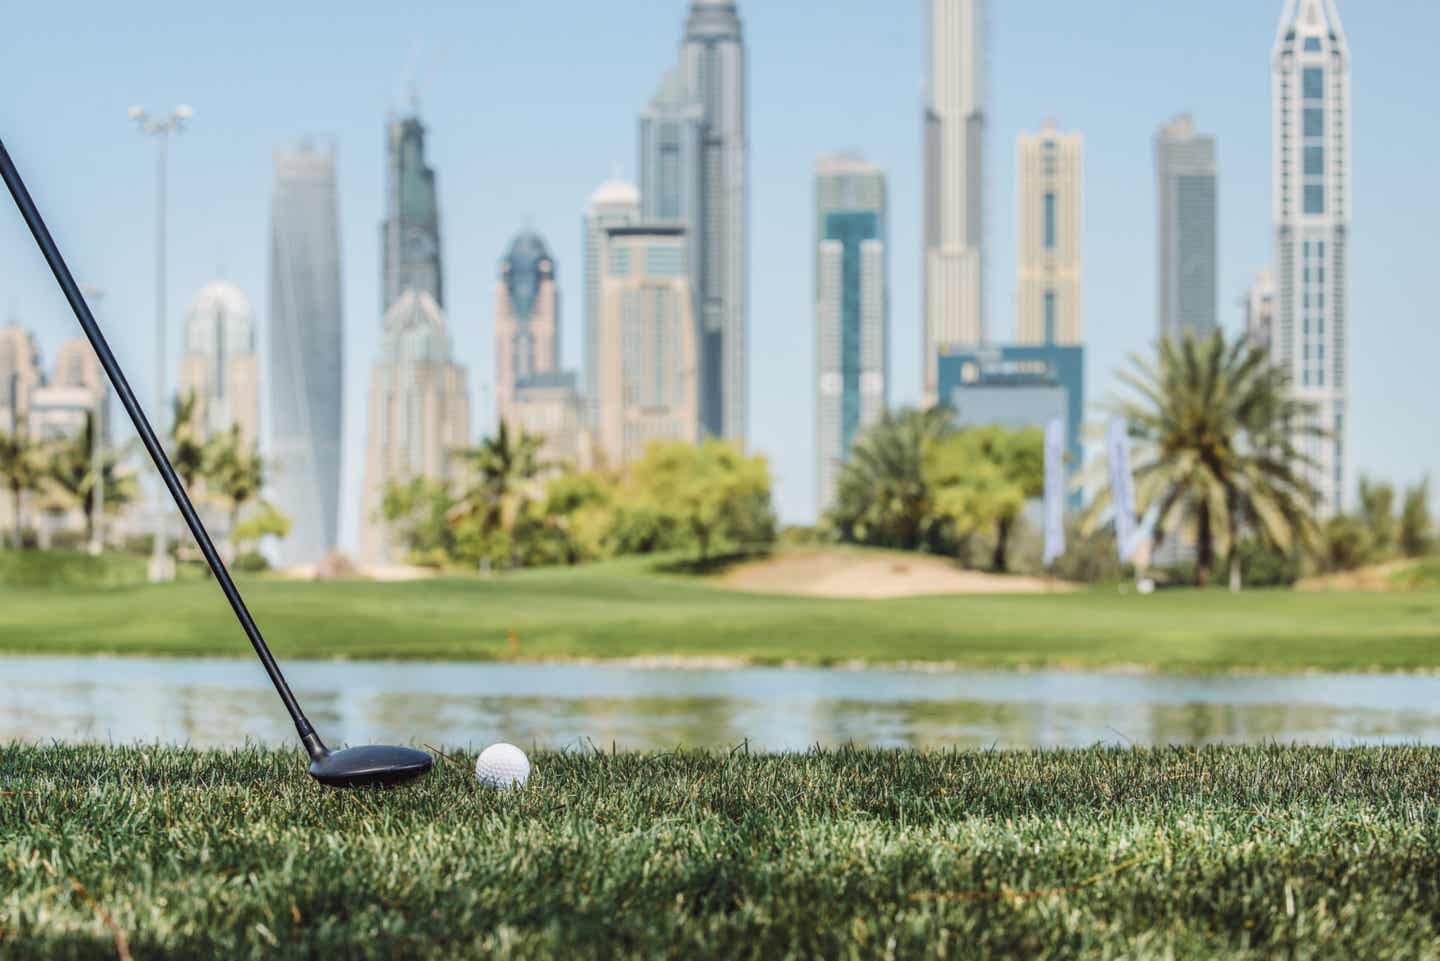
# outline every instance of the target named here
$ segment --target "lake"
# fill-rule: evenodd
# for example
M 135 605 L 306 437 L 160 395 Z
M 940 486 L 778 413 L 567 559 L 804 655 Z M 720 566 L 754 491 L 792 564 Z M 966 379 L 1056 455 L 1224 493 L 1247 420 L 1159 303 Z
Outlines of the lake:
M 1325 744 L 1440 743 L 1440 678 L 1401 675 L 1189 676 L 1063 672 L 648 668 L 567 664 L 297 662 L 286 664 L 287 677 L 317 728 L 330 744 L 384 742 L 480 746 L 503 738 L 525 746 L 648 749 L 733 746 L 748 741 L 752 749 L 780 751 L 846 744 L 900 747 L 1010 748 L 1262 742 Z M 294 731 L 258 663 L 247 660 L 0 657 L 0 742 L 60 740 L 217 746 L 292 740 Z

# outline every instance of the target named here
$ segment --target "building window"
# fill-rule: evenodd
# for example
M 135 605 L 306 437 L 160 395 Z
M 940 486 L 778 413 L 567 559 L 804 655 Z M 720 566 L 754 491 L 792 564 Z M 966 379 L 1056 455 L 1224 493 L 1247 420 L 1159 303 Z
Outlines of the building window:
M 1322 47 L 1321 40 L 1317 37 L 1306 37 L 1304 43 L 1304 49 L 1306 53 L 1318 52 L 1322 52 Z
M 630 275 L 630 247 L 618 245 L 611 249 L 610 256 L 609 272 L 611 276 L 620 277 L 626 277 Z
M 1308 176 L 1324 176 L 1324 146 L 1306 146 L 1304 150 L 1304 173 Z
M 1325 195 L 1323 185 L 1306 185 L 1304 196 L 1304 212 L 1308 215 L 1321 215 L 1325 213 L 1324 204 Z
M 1309 100 L 1323 100 L 1325 95 L 1324 86 L 1324 68 L 1305 68 L 1303 72 L 1303 83 L 1304 99 Z
M 646 275 L 652 277 L 675 277 L 684 274 L 683 250 L 679 245 L 671 246 L 650 246 L 646 252 Z
M 1044 296 L 1044 327 L 1045 343 L 1052 346 L 1056 341 L 1057 311 L 1057 296 L 1055 291 L 1049 289 Z
M 1304 136 L 1309 137 L 1324 137 L 1324 110 L 1319 108 L 1305 108 L 1304 113 Z
M 1056 196 L 1054 192 L 1047 192 L 1044 196 L 1044 215 L 1045 219 L 1044 230 L 1044 245 L 1047 250 L 1053 250 L 1056 246 Z

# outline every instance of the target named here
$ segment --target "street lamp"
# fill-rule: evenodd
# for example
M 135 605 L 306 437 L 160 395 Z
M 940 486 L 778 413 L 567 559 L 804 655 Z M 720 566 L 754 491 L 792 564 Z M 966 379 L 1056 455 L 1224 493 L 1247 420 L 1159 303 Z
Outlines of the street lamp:
M 181 104 L 165 117 L 151 117 L 143 107 L 133 106 L 128 109 L 128 117 L 136 123 L 142 134 L 155 137 L 157 144 L 156 272 L 156 315 L 157 337 L 156 398 L 156 415 L 163 417 L 167 398 L 165 386 L 166 355 L 165 344 L 166 312 L 165 294 L 166 280 L 166 178 L 167 145 L 171 135 L 180 133 L 194 112 L 190 106 Z M 154 546 L 149 567 L 149 579 L 153 582 L 173 580 L 175 575 L 173 559 L 169 555 L 167 540 L 167 513 L 164 485 L 156 484 Z

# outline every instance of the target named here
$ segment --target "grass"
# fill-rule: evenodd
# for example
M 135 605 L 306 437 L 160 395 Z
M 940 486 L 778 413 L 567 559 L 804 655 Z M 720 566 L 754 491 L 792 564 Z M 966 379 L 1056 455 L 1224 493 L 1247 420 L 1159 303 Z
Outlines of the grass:
M 996 667 L 1143 665 L 1167 671 L 1440 670 L 1440 590 L 1404 594 L 1178 591 L 1143 598 L 1107 590 L 1066 595 L 947 597 L 854 601 L 734 593 L 694 578 L 657 574 L 647 561 L 630 560 L 576 569 L 549 569 L 507 575 L 392 584 L 360 582 L 303 583 L 251 578 L 243 582 L 251 607 L 277 652 L 284 657 L 390 659 L 604 658 L 670 656 L 741 659 L 759 664 L 936 661 Z M 196 581 L 171 585 L 104 588 L 4 588 L 0 612 L 0 653 L 248 657 L 248 648 L 213 582 Z
M 148 558 L 113 552 L 93 557 L 81 551 L 0 550 L 0 588 L 103 588 L 144 585 L 147 581 Z M 182 579 L 193 580 L 203 576 L 194 564 L 181 564 L 178 572 Z
M 696 753 L 655 755 L 539 754 L 530 787 L 505 797 L 475 785 L 470 754 L 451 754 L 427 780 L 390 792 L 335 793 L 310 783 L 296 751 L 10 746 L 0 758 L 0 957 L 114 958 L 122 947 L 134 958 L 932 958 L 1161 959 L 1174 957 L 1440 959 L 1440 751 L 1416 748 L 1344 750 L 1271 747 L 1053 753 L 920 753 L 853 750 L 785 756 Z

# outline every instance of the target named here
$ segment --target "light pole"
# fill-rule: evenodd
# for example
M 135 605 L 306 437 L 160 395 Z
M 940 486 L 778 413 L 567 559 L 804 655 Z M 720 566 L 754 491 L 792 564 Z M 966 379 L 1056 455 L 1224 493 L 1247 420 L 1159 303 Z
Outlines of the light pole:
M 157 143 L 156 273 L 156 315 L 157 337 L 156 397 L 156 415 L 163 418 L 167 397 L 165 386 L 166 353 L 165 346 L 166 311 L 166 173 L 167 147 L 170 136 L 182 131 L 186 122 L 194 115 L 191 107 L 181 104 L 165 117 L 152 117 L 141 106 L 132 106 L 127 113 L 130 119 L 136 122 L 142 134 L 153 136 Z M 175 572 L 167 541 L 167 514 L 164 486 L 157 483 L 155 495 L 154 549 L 149 567 L 149 579 L 153 582 L 174 580 Z
M 105 479 L 102 440 L 102 435 L 108 392 L 102 380 L 97 386 L 97 393 L 91 424 L 91 458 L 93 513 L 91 540 L 88 549 L 91 556 L 99 556 L 104 550 L 104 483 Z M 91 302 L 98 305 L 105 295 L 105 291 L 96 287 L 86 286 L 81 290 Z

